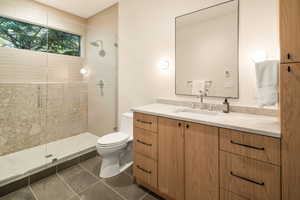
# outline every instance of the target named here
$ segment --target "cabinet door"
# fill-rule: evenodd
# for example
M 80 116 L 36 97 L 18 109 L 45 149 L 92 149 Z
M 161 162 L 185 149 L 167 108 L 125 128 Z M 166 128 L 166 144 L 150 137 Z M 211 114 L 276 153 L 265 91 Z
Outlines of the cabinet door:
M 298 0 L 280 0 L 280 24 L 281 56 L 281 60 L 283 63 L 296 62 L 300 62 L 300 39 L 299 35 L 300 31 L 300 1 Z
M 191 123 L 186 123 L 185 128 L 185 200 L 198 200 L 202 199 L 209 200 L 219 200 L 219 172 L 218 133 L 218 128 L 209 126 Z
M 173 199 L 180 200 L 184 200 L 184 133 L 183 122 L 176 120 L 169 119 L 165 118 L 159 118 L 158 132 L 159 136 L 158 143 L 159 148 L 158 165 L 158 185 L 159 191 Z
M 300 118 L 300 64 L 293 64 L 289 65 L 287 64 L 285 65 L 281 65 L 281 83 L 280 81 L 281 89 L 281 104 L 280 102 L 281 107 L 282 149 L 282 170 L 283 200 L 296 200 L 300 199 L 300 192 L 299 188 L 300 182 L 300 161 L 299 157 L 300 147 L 300 128 L 299 130 Z

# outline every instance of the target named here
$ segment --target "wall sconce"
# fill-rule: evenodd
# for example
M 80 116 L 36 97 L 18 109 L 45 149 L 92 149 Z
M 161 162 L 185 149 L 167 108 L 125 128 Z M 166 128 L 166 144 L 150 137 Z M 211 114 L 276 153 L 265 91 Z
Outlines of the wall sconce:
M 81 67 L 80 72 L 83 76 L 87 76 L 88 74 L 88 69 L 86 68 L 82 68 Z
M 161 60 L 159 63 L 159 67 L 161 70 L 165 70 L 164 71 L 169 69 L 169 61 L 167 60 Z
M 261 50 L 260 50 L 258 51 L 257 51 L 253 54 L 252 59 L 254 63 L 262 62 L 266 60 L 267 58 L 267 53 L 265 51 Z

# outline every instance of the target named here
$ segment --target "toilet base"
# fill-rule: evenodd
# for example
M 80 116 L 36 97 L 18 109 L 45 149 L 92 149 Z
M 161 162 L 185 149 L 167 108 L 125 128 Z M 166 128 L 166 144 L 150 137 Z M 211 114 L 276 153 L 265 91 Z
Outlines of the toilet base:
M 132 153 L 131 148 L 127 146 L 124 150 L 112 153 L 108 155 L 103 156 L 102 159 L 101 167 L 99 175 L 102 178 L 109 178 L 117 175 L 121 173 L 133 165 Z

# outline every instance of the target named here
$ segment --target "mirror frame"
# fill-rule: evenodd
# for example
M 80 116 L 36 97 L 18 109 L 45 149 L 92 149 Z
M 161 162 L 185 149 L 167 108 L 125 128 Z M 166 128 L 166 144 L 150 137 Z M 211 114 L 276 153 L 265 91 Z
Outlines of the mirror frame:
M 186 96 L 195 97 L 198 95 L 188 94 L 181 94 L 177 93 L 177 75 L 176 71 L 177 63 L 176 65 L 177 57 L 177 32 L 176 34 L 177 26 L 177 19 L 182 17 L 186 16 L 199 12 L 215 7 L 226 4 L 232 2 L 237 2 L 237 47 L 237 64 L 238 62 L 237 69 L 237 94 L 235 97 L 215 96 L 207 96 L 205 97 L 220 98 L 235 99 L 239 99 L 240 93 L 240 89 L 239 85 L 240 81 L 239 79 L 240 53 L 240 8 L 240 1 L 238 0 L 228 0 L 214 5 L 202 8 L 198 10 L 194 11 L 175 17 L 175 95 Z

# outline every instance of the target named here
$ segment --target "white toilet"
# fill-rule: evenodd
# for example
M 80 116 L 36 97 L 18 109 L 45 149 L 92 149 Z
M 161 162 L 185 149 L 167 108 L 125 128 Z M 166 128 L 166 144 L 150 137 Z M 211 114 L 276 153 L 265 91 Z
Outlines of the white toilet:
M 133 164 L 132 153 L 133 129 L 133 113 L 123 113 L 122 116 L 120 132 L 111 133 L 104 136 L 98 139 L 96 147 L 99 154 L 102 158 L 101 170 L 99 176 L 103 178 L 108 178 L 119 174 L 128 168 Z

